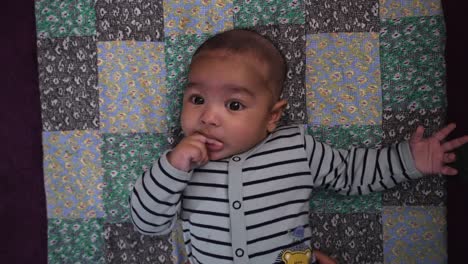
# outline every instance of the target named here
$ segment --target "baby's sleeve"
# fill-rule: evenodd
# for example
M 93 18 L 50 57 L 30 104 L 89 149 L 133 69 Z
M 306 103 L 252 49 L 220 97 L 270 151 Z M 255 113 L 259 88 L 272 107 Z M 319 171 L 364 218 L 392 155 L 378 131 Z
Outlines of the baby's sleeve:
M 422 177 L 422 175 L 415 167 L 414 161 L 409 148 L 409 143 L 405 141 L 382 149 L 363 148 L 335 149 L 324 143 L 316 141 L 312 136 L 304 133 L 304 144 L 308 161 L 308 166 L 311 172 L 312 176 L 313 185 L 335 190 L 340 193 L 347 195 L 362 194 L 389 189 L 401 182 Z
M 177 219 L 181 201 L 182 194 L 192 174 L 190 173 L 178 170 L 171 165 L 167 159 L 167 151 L 157 160 L 155 161 L 151 168 L 142 174 L 137 180 L 135 184 L 129 200 L 131 211 L 131 218 L 136 230 L 144 234 L 155 235 L 164 235 L 169 233 L 172 229 Z

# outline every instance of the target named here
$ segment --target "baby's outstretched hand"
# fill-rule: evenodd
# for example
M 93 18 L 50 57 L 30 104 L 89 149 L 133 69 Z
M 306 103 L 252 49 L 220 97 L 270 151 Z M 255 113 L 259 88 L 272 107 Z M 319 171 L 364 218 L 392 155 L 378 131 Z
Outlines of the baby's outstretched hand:
M 445 142 L 442 141 L 455 129 L 456 125 L 451 123 L 434 134 L 430 137 L 426 138 L 423 137 L 424 129 L 422 126 L 418 126 L 418 127 L 411 137 L 410 142 L 410 148 L 417 169 L 424 174 L 436 174 L 455 175 L 459 172 L 456 169 L 446 165 L 448 163 L 454 162 L 457 156 L 452 151 L 468 142 L 468 135 Z
M 180 170 L 187 172 L 194 168 L 199 167 L 205 164 L 209 161 L 209 155 L 207 149 L 206 144 L 223 144 L 216 140 L 208 138 L 201 134 L 196 133 L 182 139 L 182 140 L 172 151 L 168 153 L 167 159 L 172 166 Z

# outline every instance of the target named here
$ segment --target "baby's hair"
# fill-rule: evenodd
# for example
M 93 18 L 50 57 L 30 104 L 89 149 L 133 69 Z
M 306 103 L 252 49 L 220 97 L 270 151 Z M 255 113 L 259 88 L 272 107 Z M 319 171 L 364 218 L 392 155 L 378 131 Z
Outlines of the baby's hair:
M 269 69 L 269 73 L 268 80 L 271 84 L 274 95 L 277 99 L 281 96 L 283 84 L 286 76 L 286 65 L 284 57 L 282 55 L 272 42 L 256 32 L 248 29 L 234 29 L 216 34 L 205 41 L 195 52 L 192 58 L 192 60 L 200 53 L 214 51 L 223 51 L 230 52 L 234 54 L 248 54 L 259 60 L 267 65 Z

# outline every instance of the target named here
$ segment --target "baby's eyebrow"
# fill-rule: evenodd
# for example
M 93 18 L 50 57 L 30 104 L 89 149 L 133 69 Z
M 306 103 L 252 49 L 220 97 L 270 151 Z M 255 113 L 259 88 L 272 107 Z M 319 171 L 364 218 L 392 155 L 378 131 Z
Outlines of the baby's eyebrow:
M 233 84 L 226 84 L 228 85 L 224 85 L 224 88 L 229 90 L 230 93 L 233 93 L 246 94 L 251 97 L 255 97 L 255 94 L 249 89 L 245 87 Z
M 256 97 L 254 93 L 249 89 L 243 86 L 235 84 L 226 84 L 222 86 L 222 88 L 227 90 L 230 94 L 245 94 L 250 97 Z M 203 87 L 204 86 L 199 83 L 195 82 L 190 82 L 185 86 L 185 91 L 189 91 L 195 89 L 202 89 Z
M 195 87 L 199 84 L 193 82 L 189 82 L 186 86 L 185 89 L 190 89 Z

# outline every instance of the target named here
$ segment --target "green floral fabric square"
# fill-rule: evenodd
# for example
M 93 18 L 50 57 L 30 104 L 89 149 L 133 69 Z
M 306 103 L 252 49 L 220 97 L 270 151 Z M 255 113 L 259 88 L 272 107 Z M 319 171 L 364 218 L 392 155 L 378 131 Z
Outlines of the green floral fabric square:
M 96 264 L 105 263 L 103 251 L 103 219 L 91 219 L 87 218 L 70 220 L 72 219 L 48 218 L 48 263 L 52 264 L 75 263 L 91 263 Z
M 39 0 L 35 2 L 36 25 L 38 38 L 47 38 L 73 36 L 87 36 L 96 35 L 96 29 L 95 25 L 96 21 L 96 13 L 94 8 L 95 2 L 94 0 Z
M 304 24 L 305 19 L 304 18 L 303 4 L 302 0 L 268 0 L 264 1 L 236 0 L 234 3 L 234 23 L 235 27 L 249 27 L 261 25 L 294 24 Z
M 410 17 L 398 19 L 383 20 L 380 35 L 380 51 L 383 109 L 395 111 L 412 111 L 421 109 L 433 109 L 437 107 L 445 107 L 445 61 L 444 57 L 445 41 L 445 30 L 443 16 L 433 16 L 429 17 Z
M 107 222 L 126 222 L 130 221 L 128 199 L 133 188 L 133 184 L 140 175 L 151 167 L 153 161 L 157 159 L 163 151 L 167 149 L 168 144 L 166 135 L 161 134 L 139 133 L 134 133 L 130 134 L 103 134 L 103 143 L 102 150 L 104 174 L 104 179 L 107 184 L 104 189 L 104 205 L 107 216 Z

